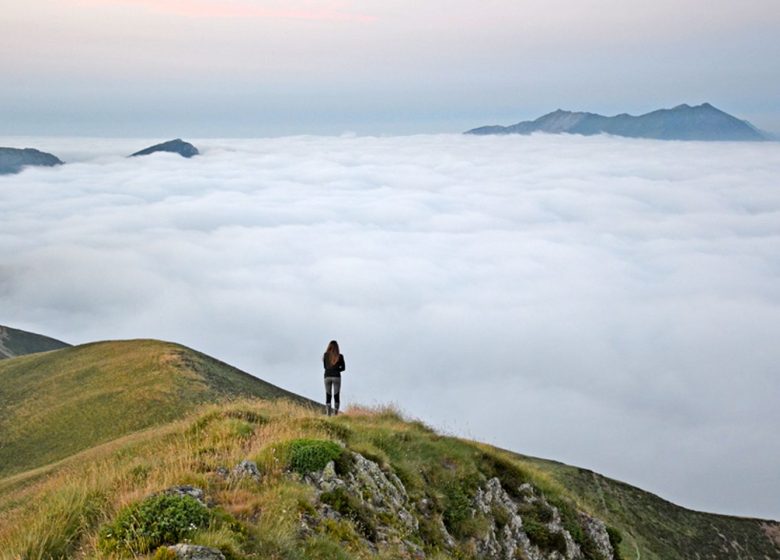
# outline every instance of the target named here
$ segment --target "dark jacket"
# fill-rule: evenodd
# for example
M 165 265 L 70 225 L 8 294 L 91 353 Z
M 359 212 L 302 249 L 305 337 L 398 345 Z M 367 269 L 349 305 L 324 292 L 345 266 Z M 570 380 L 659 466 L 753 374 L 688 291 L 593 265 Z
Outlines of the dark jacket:
M 325 370 L 324 377 L 341 377 L 341 372 L 345 370 L 345 363 L 344 358 L 341 353 L 338 360 L 335 365 L 329 366 L 326 361 L 326 356 L 323 356 L 323 363 Z

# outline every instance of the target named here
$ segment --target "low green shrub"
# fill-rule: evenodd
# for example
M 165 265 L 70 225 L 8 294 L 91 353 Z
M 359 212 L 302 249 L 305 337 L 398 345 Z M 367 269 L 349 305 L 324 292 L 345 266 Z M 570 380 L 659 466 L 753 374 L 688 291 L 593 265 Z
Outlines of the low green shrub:
M 205 506 L 190 496 L 168 495 L 163 494 L 149 497 L 140 502 L 128 506 L 121 510 L 113 522 L 104 526 L 99 533 L 99 546 L 103 551 L 112 552 L 146 553 L 164 544 L 175 544 L 190 536 L 199 528 L 208 525 L 210 513 Z
M 619 546 L 623 539 L 621 532 L 616 528 L 609 526 L 608 525 L 606 529 L 608 534 L 610 542 L 614 552 L 614 560 L 624 560 Z
M 443 520 L 446 527 L 450 533 L 457 537 L 464 536 L 464 531 L 466 523 L 471 516 L 472 504 L 473 495 L 472 497 L 462 485 L 455 483 L 449 485 L 444 488 L 444 493 L 445 497 L 444 502 Z
M 302 475 L 323 469 L 329 461 L 334 461 L 340 457 L 344 450 L 335 442 L 326 440 L 304 439 L 293 440 L 289 444 L 289 465 L 290 469 Z
M 152 560 L 177 560 L 178 556 L 174 551 L 164 546 L 160 546 L 162 547 L 157 548 L 153 556 L 152 555 Z
M 507 459 L 498 456 L 492 453 L 484 452 L 479 461 L 479 470 L 489 479 L 494 477 L 498 478 L 509 495 L 517 499 L 521 499 L 524 497 L 520 490 L 520 486 L 527 482 L 531 481 L 530 477 L 527 473 Z

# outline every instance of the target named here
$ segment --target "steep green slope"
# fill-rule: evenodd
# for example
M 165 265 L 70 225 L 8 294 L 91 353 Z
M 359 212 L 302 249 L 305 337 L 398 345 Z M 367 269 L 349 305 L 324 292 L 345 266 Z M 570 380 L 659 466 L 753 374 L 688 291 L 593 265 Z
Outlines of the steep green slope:
M 521 460 L 523 464 L 530 465 L 545 472 L 569 491 L 594 514 L 623 531 L 628 557 L 639 557 L 638 549 L 643 560 L 682 560 L 692 558 L 712 559 L 725 558 L 780 558 L 780 525 L 773 521 L 712 514 L 688 510 L 643 490 L 584 469 L 552 461 L 526 457 L 510 453 L 510 455 Z
M 69 346 L 67 343 L 45 336 L 0 325 L 0 359 L 5 359 L 28 354 L 53 350 L 64 348 Z
M 221 362 L 180 345 L 152 340 L 134 340 L 86 344 L 46 353 L 19 357 L 0 362 L 0 477 L 49 463 L 137 430 L 165 423 L 183 416 L 200 404 L 237 397 L 288 398 L 304 404 L 306 400 Z

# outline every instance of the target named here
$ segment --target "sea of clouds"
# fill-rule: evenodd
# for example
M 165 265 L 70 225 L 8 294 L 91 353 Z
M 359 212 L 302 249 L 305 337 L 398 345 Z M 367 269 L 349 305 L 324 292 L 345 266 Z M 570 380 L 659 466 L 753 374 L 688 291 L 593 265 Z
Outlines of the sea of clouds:
M 58 154 L 68 165 L 0 177 L 0 322 L 77 343 L 112 338 L 151 337 L 183 342 L 283 387 L 322 400 L 321 355 L 329 339 L 338 338 L 347 361 L 342 400 L 369 404 L 395 402 L 407 413 L 449 432 L 485 440 L 517 451 L 583 466 L 639 486 L 693 509 L 780 518 L 780 449 L 776 433 L 780 418 L 780 144 L 682 143 L 595 137 L 540 136 L 484 137 L 437 135 L 402 137 L 306 137 L 194 141 L 204 154 L 191 160 L 168 154 L 129 159 L 123 157 L 153 141 L 50 138 L 0 138 L 0 145 L 32 146 Z

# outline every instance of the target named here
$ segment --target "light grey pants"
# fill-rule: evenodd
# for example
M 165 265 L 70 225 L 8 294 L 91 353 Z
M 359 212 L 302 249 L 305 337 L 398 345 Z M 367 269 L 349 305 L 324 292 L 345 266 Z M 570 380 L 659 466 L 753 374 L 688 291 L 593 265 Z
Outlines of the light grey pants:
M 341 377 L 325 377 L 324 379 L 326 394 L 326 404 L 329 409 L 331 402 L 331 397 L 333 397 L 334 407 L 337 412 L 339 410 L 340 400 L 340 395 Z

